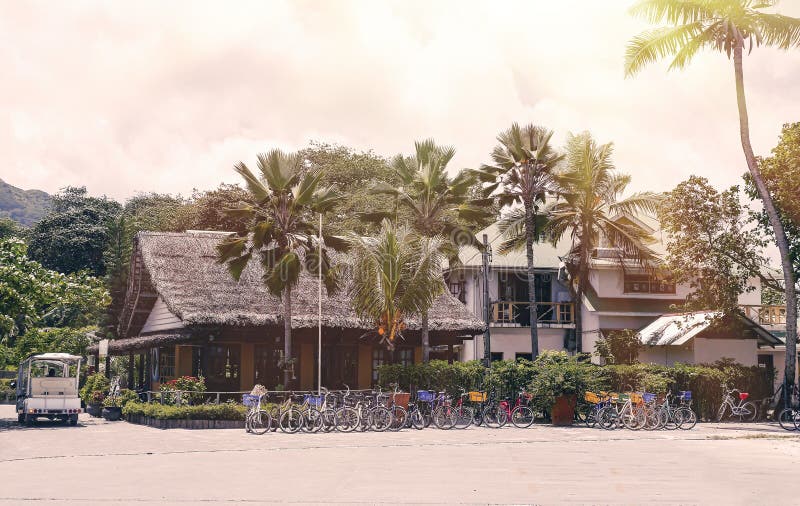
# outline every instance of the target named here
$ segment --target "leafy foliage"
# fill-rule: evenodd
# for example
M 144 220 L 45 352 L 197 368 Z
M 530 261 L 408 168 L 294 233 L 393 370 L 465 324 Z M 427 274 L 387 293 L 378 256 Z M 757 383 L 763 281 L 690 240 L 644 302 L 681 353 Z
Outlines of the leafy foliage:
M 81 273 L 67 275 L 46 269 L 40 264 L 26 257 L 26 245 L 18 239 L 0 240 L 0 343 L 11 348 L 17 337 L 36 327 L 79 327 L 91 324 L 109 302 L 109 297 L 100 279 Z
M 97 372 L 87 377 L 85 382 L 80 391 L 80 397 L 86 405 L 93 404 L 98 404 L 102 403 L 110 387 L 110 382 L 103 373 Z
M 627 329 L 609 332 L 607 336 L 600 338 L 595 345 L 595 350 L 597 355 L 605 359 L 607 363 L 618 364 L 633 364 L 637 362 L 639 352 L 642 346 L 635 330 Z
M 350 270 L 352 278 L 351 293 L 354 311 L 362 318 L 375 324 L 377 328 L 375 332 L 388 348 L 392 349 L 405 328 L 405 318 L 410 315 L 422 315 L 428 311 L 437 297 L 444 292 L 444 282 L 441 271 L 443 261 L 441 237 L 425 237 L 412 233 L 407 227 L 395 226 L 388 220 L 384 220 L 376 238 L 365 238 L 352 233 L 348 238 L 349 247 L 352 252 Z
M 235 420 L 240 421 L 244 419 L 248 409 L 241 404 L 232 402 L 217 404 L 183 405 L 178 406 L 134 401 L 126 404 L 123 409 L 123 416 L 140 415 L 160 419 L 182 419 L 205 420 Z M 266 409 L 270 409 L 272 405 L 261 405 Z
M 161 384 L 160 389 L 160 399 L 163 403 L 170 404 L 182 404 L 186 403 L 193 404 L 199 404 L 203 402 L 206 389 L 204 377 L 182 376 Z
M 88 196 L 85 188 L 68 187 L 52 197 L 52 209 L 30 230 L 29 256 L 48 268 L 64 273 L 72 273 L 85 270 L 96 276 L 102 276 L 107 272 L 103 256 L 109 241 L 108 226 L 119 214 L 121 210 L 120 204 L 112 200 Z
M 732 187 L 720 193 L 705 178 L 693 176 L 668 193 L 660 212 L 662 228 L 669 236 L 668 246 L 667 267 L 676 282 L 688 284 L 692 290 L 686 299 L 686 310 L 715 309 L 729 314 L 737 308 L 739 295 L 753 289 L 749 281 L 752 276 L 760 277 L 765 285 L 775 284 L 774 280 L 763 275 L 769 263 L 763 253 L 765 242 L 759 231 L 747 226 L 748 216 L 740 201 L 738 187 Z
M 81 356 L 85 355 L 86 349 L 92 342 L 86 334 L 97 327 L 81 327 L 77 328 L 63 327 L 48 327 L 46 328 L 34 328 L 30 329 L 16 340 L 15 349 L 15 362 L 19 362 L 28 356 L 35 353 L 60 352 Z
M 26 232 L 17 222 L 10 218 L 6 218 L 0 217 L 0 239 L 3 239 L 11 237 L 24 238 L 26 234 Z

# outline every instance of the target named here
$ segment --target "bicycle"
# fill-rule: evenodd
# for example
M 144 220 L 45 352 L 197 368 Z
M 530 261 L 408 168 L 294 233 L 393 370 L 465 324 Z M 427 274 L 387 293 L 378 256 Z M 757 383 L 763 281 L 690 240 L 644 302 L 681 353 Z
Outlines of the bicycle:
M 620 426 L 624 426 L 630 430 L 638 430 L 642 428 L 646 421 L 645 411 L 638 406 L 642 401 L 641 396 L 635 393 L 625 394 L 611 394 L 611 404 L 601 409 L 598 415 L 598 423 L 601 428 L 608 430 L 612 430 Z
M 262 400 L 266 394 L 255 395 L 249 394 L 243 394 L 243 404 L 249 408 L 245 417 L 245 429 L 247 433 L 252 433 L 258 435 L 262 435 L 269 431 L 272 425 L 272 417 L 268 411 L 261 408 Z
M 722 385 L 724 393 L 723 395 L 722 402 L 717 413 L 717 421 L 722 422 L 727 412 L 731 418 L 738 417 L 738 422 L 752 422 L 758 414 L 756 406 L 753 402 L 747 401 L 749 393 L 741 391 L 737 389 L 728 389 L 727 385 Z M 736 403 L 733 397 L 733 393 L 738 393 L 738 403 Z
M 397 384 L 393 384 L 393 392 L 390 399 L 388 402 L 388 408 L 392 417 L 392 423 L 389 430 L 398 431 L 407 426 L 408 420 L 408 410 L 401 405 L 404 404 L 408 406 L 410 394 L 401 392 Z M 398 396 L 402 397 L 398 402 Z

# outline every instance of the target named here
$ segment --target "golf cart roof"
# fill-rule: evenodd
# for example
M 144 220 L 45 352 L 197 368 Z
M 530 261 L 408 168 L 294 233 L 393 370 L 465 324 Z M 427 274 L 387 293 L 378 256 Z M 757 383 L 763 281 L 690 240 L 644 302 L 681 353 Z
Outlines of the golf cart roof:
M 65 353 L 45 353 L 41 354 L 37 354 L 29 356 L 27 360 L 40 360 L 53 361 L 72 362 L 76 362 L 82 359 L 80 356 L 73 355 Z

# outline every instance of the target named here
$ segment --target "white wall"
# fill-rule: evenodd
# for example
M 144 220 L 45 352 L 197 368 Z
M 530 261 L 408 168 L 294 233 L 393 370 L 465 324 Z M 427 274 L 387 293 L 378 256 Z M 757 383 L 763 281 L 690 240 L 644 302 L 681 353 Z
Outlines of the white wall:
M 687 363 L 689 364 L 694 363 L 694 355 L 691 346 L 645 346 L 640 352 L 638 357 L 640 362 L 672 366 L 675 362 Z
M 684 284 L 677 285 L 675 294 L 630 293 L 624 293 L 624 276 L 621 268 L 613 266 L 594 267 L 590 272 L 589 280 L 599 297 L 612 298 L 633 298 L 664 299 L 685 298 L 691 291 L 688 285 Z M 629 272 L 636 272 L 634 269 Z
M 495 353 L 502 352 L 505 360 L 513 360 L 517 353 L 531 353 L 530 328 L 491 328 L 491 351 Z M 538 331 L 539 347 L 540 351 L 549 350 L 563 351 L 565 329 L 541 328 Z M 460 357 L 461 362 L 483 358 L 484 347 L 483 334 L 472 340 L 465 340 Z
M 716 339 L 694 338 L 694 363 L 712 363 L 722 358 L 731 358 L 742 365 L 749 366 L 757 365 L 757 339 Z
M 167 306 L 159 295 L 140 333 L 145 333 L 164 330 L 182 328 L 184 327 L 183 322 L 169 310 Z

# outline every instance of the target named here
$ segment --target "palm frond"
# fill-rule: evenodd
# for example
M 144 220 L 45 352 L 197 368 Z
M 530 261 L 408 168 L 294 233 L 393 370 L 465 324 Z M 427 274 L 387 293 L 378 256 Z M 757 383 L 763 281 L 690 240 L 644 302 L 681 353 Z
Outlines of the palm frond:
M 664 27 L 646 31 L 634 37 L 626 48 L 625 65 L 625 73 L 627 77 L 632 76 L 638 72 L 645 66 L 667 56 L 676 54 L 691 40 L 699 35 L 703 30 L 702 22 L 697 22 L 671 27 Z

